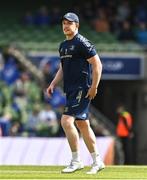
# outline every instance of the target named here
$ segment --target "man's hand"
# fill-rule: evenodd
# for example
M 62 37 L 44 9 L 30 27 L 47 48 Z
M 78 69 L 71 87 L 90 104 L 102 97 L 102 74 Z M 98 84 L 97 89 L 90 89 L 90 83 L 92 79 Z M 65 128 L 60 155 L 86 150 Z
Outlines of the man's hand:
M 53 83 L 51 83 L 48 87 L 46 91 L 47 91 L 48 98 L 49 96 L 50 98 L 54 90 L 54 86 L 55 87 Z
M 94 99 L 95 95 L 96 97 L 97 92 L 97 88 L 93 87 L 90 87 L 87 93 L 86 98 L 89 98 L 90 100 Z
M 59 68 L 57 72 L 55 77 L 51 83 L 48 87 L 46 91 L 48 97 L 52 97 L 51 96 L 53 92 L 55 87 L 62 78 L 63 76 L 62 66 L 60 62 Z

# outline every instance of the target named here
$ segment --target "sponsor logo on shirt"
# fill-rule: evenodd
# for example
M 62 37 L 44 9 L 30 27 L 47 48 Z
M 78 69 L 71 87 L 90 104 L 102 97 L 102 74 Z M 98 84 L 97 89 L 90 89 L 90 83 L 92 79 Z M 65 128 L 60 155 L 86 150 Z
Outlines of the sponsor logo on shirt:
M 65 58 L 72 58 L 72 55 L 64 55 L 59 57 L 62 59 Z

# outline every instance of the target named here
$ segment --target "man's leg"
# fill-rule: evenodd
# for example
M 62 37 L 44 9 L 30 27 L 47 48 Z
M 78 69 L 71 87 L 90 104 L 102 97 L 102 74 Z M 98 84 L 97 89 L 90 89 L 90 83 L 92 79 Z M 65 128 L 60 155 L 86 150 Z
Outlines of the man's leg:
M 97 172 L 105 167 L 105 166 L 101 159 L 100 158 L 97 148 L 96 142 L 96 138 L 94 133 L 91 127 L 90 126 L 89 120 L 78 120 L 77 119 L 76 124 L 81 133 L 85 143 L 88 149 L 91 154 L 93 160 L 93 164 L 92 169 L 87 173 L 89 174 L 93 174 L 97 173 Z
M 72 154 L 72 161 L 70 165 L 67 168 L 63 169 L 62 173 L 63 172 L 68 173 L 73 172 L 79 169 L 82 169 L 84 167 L 80 160 L 79 155 L 79 135 L 77 130 L 74 124 L 74 117 L 67 115 L 63 115 L 61 119 L 61 124 L 63 128 L 69 143 Z
M 77 130 L 74 124 L 74 117 L 67 115 L 63 115 L 61 119 L 61 124 L 67 138 L 72 152 L 75 152 L 79 150 L 79 135 Z

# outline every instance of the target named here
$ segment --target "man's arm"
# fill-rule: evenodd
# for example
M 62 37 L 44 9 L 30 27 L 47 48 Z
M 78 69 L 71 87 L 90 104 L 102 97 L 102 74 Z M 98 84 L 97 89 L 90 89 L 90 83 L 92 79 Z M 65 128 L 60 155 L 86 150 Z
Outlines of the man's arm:
M 60 82 L 63 76 L 63 74 L 61 62 L 58 70 L 54 78 L 49 86 L 48 85 L 47 92 L 48 96 L 50 97 L 53 92 L 54 88 L 59 82 L 59 80 Z
M 89 90 L 88 91 L 87 95 L 85 96 L 88 97 L 90 98 L 88 99 L 94 99 L 94 97 L 95 97 L 97 93 L 97 89 L 99 84 L 102 72 L 102 64 L 100 60 L 98 55 L 96 55 L 87 60 L 92 66 L 92 84 Z

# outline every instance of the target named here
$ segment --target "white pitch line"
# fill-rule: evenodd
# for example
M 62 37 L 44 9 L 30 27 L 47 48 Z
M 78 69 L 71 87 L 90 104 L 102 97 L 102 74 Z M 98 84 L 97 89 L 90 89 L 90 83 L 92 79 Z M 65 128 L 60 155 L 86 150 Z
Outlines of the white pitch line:
M 13 173 L 19 174 L 24 173 L 30 173 L 28 174 L 32 173 L 43 174 L 56 173 L 60 173 L 60 171 L 39 171 L 35 170 L 37 171 L 32 170 L 34 171 L 27 170 L 29 171 L 25 170 L 2 170 L 4 171 L 0 171 L 0 173 L 4 174 L 8 173 L 12 174 Z
M 110 166 L 106 166 L 106 168 L 139 168 L 137 169 L 143 168 L 147 168 L 147 164 L 146 166 L 144 165 L 137 166 L 139 165 L 136 166 L 132 165 L 108 165 Z

